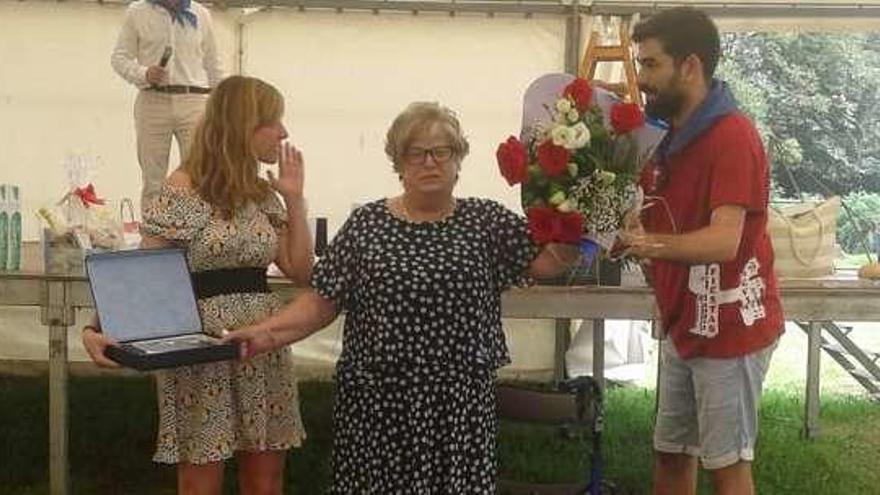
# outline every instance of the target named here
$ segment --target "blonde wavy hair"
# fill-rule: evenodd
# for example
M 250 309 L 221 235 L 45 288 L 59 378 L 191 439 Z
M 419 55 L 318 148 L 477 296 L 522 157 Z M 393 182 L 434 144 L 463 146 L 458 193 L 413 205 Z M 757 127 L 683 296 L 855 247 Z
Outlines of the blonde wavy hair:
M 268 182 L 258 176 L 259 161 L 253 146 L 254 132 L 261 126 L 269 124 L 281 118 L 284 110 L 284 99 L 275 87 L 259 79 L 241 76 L 232 76 L 223 80 L 212 92 L 207 102 L 205 112 L 197 127 L 189 152 L 181 167 L 188 174 L 197 193 L 206 201 L 218 209 L 227 217 L 250 201 L 262 202 L 271 191 Z

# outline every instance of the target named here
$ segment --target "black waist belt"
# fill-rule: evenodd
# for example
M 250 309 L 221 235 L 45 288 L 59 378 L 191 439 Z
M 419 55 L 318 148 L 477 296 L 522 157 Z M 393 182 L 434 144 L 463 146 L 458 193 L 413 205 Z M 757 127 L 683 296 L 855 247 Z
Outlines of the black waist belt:
M 243 293 L 265 293 L 269 292 L 267 280 L 266 269 L 262 267 L 250 267 L 246 268 L 233 268 L 201 271 L 192 273 L 191 277 L 197 298 L 202 299 L 220 295 Z

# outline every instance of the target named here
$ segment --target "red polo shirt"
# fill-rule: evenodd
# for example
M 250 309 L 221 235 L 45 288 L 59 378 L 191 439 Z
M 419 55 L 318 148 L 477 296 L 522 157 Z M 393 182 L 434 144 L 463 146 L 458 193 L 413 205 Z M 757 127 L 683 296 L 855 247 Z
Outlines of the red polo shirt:
M 767 159 L 759 135 L 749 120 L 740 113 L 732 113 L 721 117 L 709 128 L 679 151 L 667 157 L 665 166 L 660 167 L 656 157 L 642 172 L 641 180 L 648 202 L 653 195 L 655 205 L 644 212 L 644 227 L 650 233 L 687 233 L 710 225 L 711 211 L 723 205 L 739 205 L 747 210 L 738 253 L 731 262 L 694 265 L 676 261 L 652 260 L 651 276 L 664 328 L 682 358 L 701 356 L 719 358 L 737 357 L 754 352 L 772 343 L 782 331 L 784 323 L 773 266 L 773 253 L 766 229 L 769 188 L 769 173 Z

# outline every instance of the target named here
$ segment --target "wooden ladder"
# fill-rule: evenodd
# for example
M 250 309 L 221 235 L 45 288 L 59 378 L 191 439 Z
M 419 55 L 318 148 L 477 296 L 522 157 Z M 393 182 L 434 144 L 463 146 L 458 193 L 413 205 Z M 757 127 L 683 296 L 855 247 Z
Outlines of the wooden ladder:
M 635 63 L 632 55 L 631 42 L 629 34 L 630 18 L 621 18 L 619 30 L 618 44 L 604 45 L 599 44 L 599 33 L 594 29 L 591 34 L 579 69 L 579 76 L 590 81 L 594 79 L 597 66 L 601 62 L 623 62 L 626 83 L 617 83 L 607 84 L 608 88 L 629 101 L 642 104 L 641 95 L 638 86 Z

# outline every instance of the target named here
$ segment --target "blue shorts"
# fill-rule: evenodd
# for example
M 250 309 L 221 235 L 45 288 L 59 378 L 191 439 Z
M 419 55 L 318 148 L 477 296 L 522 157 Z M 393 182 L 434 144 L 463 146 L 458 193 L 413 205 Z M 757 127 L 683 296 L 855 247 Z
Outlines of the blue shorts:
M 698 357 L 685 360 L 680 359 L 671 341 L 667 339 L 661 343 L 661 365 L 658 395 L 658 409 L 654 435 L 654 447 L 658 452 L 687 454 L 700 458 L 704 468 L 711 470 L 724 468 L 742 461 L 753 461 L 758 429 L 758 410 L 763 382 L 776 342 L 754 353 L 740 357 L 723 359 Z

